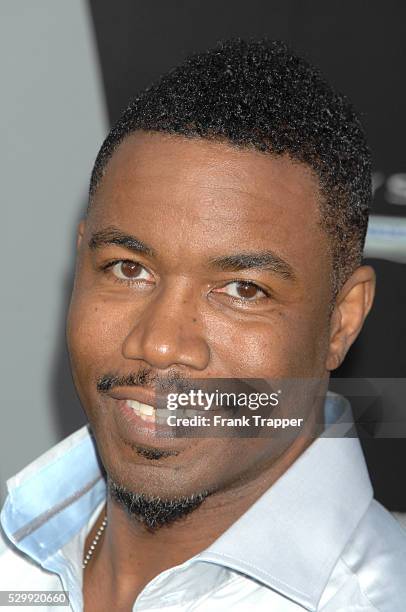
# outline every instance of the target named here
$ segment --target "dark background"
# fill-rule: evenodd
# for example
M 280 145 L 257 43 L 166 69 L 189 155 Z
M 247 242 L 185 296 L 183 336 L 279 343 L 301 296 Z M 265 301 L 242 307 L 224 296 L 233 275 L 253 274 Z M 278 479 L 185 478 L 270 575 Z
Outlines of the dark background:
M 406 216 L 406 206 L 388 203 L 386 180 L 395 173 L 406 172 L 405 147 L 406 88 L 405 67 L 406 35 L 406 2 L 392 0 L 375 3 L 357 0 L 312 0 L 236 0 L 232 1 L 196 0 L 122 0 L 115 2 L 104 0 L 89 0 L 97 42 L 110 121 L 114 122 L 136 93 L 182 60 L 191 52 L 203 50 L 224 38 L 262 36 L 285 40 L 300 54 L 320 67 L 333 85 L 348 96 L 361 112 L 374 158 L 374 169 L 379 180 L 373 203 L 372 213 L 399 216 Z M 360 336 L 336 376 L 349 377 L 406 377 L 406 298 L 405 265 L 379 260 L 370 260 L 377 273 L 377 296 L 374 308 Z M 362 442 L 377 498 L 391 510 L 406 511 L 406 485 L 405 480 L 406 440 L 362 438 Z

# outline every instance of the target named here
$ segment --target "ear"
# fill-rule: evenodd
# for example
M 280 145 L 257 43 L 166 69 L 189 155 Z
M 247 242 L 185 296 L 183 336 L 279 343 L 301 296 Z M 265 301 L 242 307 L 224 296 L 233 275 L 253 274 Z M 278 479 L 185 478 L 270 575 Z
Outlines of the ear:
M 86 222 L 85 220 L 81 220 L 78 225 L 77 229 L 76 246 L 78 252 L 79 250 L 81 245 L 85 230 Z
M 331 318 L 329 350 L 327 355 L 326 364 L 326 368 L 330 371 L 336 369 L 343 361 L 347 352 L 357 337 L 361 330 L 364 322 L 372 306 L 375 293 L 375 273 L 372 267 L 368 266 L 362 266 L 357 268 L 341 289 L 337 297 L 333 313 Z

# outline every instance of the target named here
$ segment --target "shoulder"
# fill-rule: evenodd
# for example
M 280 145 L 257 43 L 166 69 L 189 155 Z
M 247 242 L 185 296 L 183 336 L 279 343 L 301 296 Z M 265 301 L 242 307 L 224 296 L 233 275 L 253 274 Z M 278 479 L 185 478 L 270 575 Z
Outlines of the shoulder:
M 342 553 L 336 565 L 323 598 L 323 605 L 319 609 L 324 611 L 337 610 L 336 605 L 341 605 L 341 601 L 351 603 L 345 610 L 358 609 L 383 612 L 404 612 L 406 599 L 406 530 L 377 500 L 373 500 Z

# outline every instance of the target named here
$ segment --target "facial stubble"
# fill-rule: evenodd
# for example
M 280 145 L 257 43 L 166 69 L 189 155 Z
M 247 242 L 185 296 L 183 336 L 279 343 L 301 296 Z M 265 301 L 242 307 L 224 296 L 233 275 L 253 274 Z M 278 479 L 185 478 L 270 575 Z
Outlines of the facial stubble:
M 186 496 L 179 496 L 172 498 L 162 498 L 159 496 L 151 496 L 131 490 L 108 477 L 108 493 L 111 499 L 125 510 L 127 514 L 131 519 L 140 523 L 150 532 L 154 532 L 163 527 L 171 524 L 181 519 L 198 508 L 208 496 L 210 492 L 205 490 Z

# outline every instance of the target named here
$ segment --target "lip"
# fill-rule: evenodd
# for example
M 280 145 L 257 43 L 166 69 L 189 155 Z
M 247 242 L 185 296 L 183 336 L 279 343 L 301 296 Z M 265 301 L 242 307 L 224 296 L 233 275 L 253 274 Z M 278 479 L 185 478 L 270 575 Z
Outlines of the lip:
M 114 399 L 119 401 L 134 400 L 154 407 L 154 409 L 166 406 L 167 399 L 166 395 L 159 394 L 152 389 L 148 389 L 139 387 L 121 387 L 108 392 L 107 395 Z

